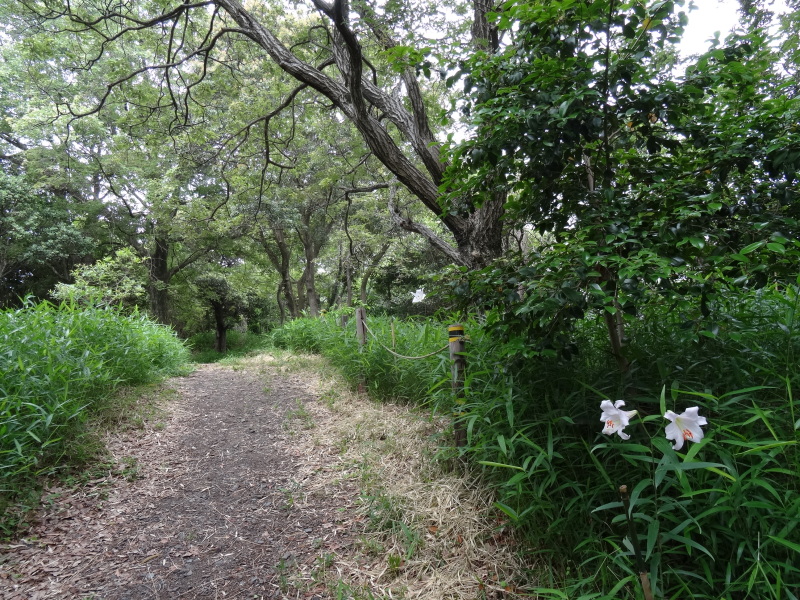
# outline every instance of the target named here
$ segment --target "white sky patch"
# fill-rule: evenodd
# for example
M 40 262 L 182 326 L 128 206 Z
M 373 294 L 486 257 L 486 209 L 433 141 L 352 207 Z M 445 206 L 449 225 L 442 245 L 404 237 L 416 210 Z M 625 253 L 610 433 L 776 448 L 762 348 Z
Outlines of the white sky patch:
M 737 0 L 698 0 L 696 9 L 688 12 L 689 23 L 685 30 L 680 46 L 680 51 L 683 56 L 703 53 L 710 48 L 710 40 L 718 30 L 722 41 L 739 23 L 738 4 Z
M 685 57 L 707 51 L 710 47 L 710 39 L 714 37 L 715 32 L 719 31 L 721 41 L 740 24 L 740 16 L 738 12 L 739 4 L 737 0 L 694 0 L 697 8 L 687 13 L 689 18 L 689 23 L 685 30 L 680 46 L 681 55 Z M 789 11 L 784 0 L 775 0 L 769 4 L 768 8 L 778 14 L 784 14 Z

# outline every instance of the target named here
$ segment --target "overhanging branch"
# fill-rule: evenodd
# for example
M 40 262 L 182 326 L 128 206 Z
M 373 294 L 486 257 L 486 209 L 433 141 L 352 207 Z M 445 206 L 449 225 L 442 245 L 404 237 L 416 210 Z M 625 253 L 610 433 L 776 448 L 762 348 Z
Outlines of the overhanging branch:
M 456 264 L 466 266 L 468 266 L 457 250 L 440 237 L 431 229 L 423 224 L 414 221 L 409 217 L 403 216 L 393 200 L 390 200 L 388 207 L 392 221 L 401 228 L 407 231 L 419 234 L 426 238 L 431 245 L 437 250 L 444 254 Z

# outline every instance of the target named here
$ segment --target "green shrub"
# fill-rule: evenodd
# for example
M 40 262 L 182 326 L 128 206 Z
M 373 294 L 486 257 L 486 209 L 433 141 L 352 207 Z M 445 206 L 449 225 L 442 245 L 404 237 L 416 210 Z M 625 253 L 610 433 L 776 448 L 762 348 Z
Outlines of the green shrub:
M 117 385 L 142 383 L 178 371 L 187 361 L 188 352 L 171 330 L 137 314 L 126 315 L 113 308 L 82 307 L 66 304 L 56 307 L 47 303 L 29 304 L 20 309 L 0 312 L 0 509 L 37 474 L 54 465 L 66 442 L 80 430 L 80 426 L 95 403 L 105 398 Z
M 499 509 L 522 527 L 532 545 L 550 564 L 568 595 L 597 594 L 596 598 L 636 598 L 638 576 L 618 492 L 620 484 L 632 489 L 632 513 L 647 569 L 658 598 L 795 598 L 800 546 L 800 525 L 798 428 L 800 415 L 793 394 L 798 379 L 796 322 L 797 290 L 746 292 L 716 301 L 704 323 L 698 324 L 695 316 L 656 307 L 628 323 L 630 373 L 623 376 L 615 369 L 601 319 L 583 321 L 573 334 L 577 352 L 567 357 L 523 357 L 525 339 L 494 340 L 490 326 L 469 345 L 466 425 L 472 462 L 485 466 L 496 485 Z M 663 436 L 666 409 L 679 412 L 696 405 L 709 422 L 705 439 L 676 452 Z M 626 409 L 639 410 L 627 441 L 601 435 L 600 403 L 605 398 L 626 400 Z
M 800 557 L 800 409 L 793 395 L 798 387 L 800 346 L 796 316 L 800 297 L 794 288 L 748 291 L 717 297 L 703 316 L 679 308 L 654 306 L 627 322 L 629 373 L 620 374 L 610 353 L 603 320 L 588 318 L 575 325 L 570 353 L 525 353 L 537 341 L 498 333 L 492 313 L 464 321 L 468 335 L 465 404 L 458 408 L 469 442 L 462 451 L 496 488 L 497 508 L 524 533 L 540 564 L 545 560 L 551 581 L 536 592 L 543 598 L 641 599 L 638 572 L 618 491 L 623 484 L 631 491 L 631 513 L 646 569 L 658 598 L 757 599 L 797 598 Z M 375 397 L 432 403 L 445 413 L 453 410 L 448 353 L 435 351 L 446 343 L 445 322 L 395 322 L 396 352 L 416 356 L 434 352 L 433 357 L 414 361 L 397 358 L 382 346 L 391 346 L 390 321 L 368 316 L 368 325 L 381 344 L 370 335 L 365 347 L 359 350 L 353 320 L 343 329 L 332 314 L 322 319 L 298 319 L 272 335 L 276 344 L 295 350 L 322 352 L 355 384 L 364 378 Z M 708 420 L 703 441 L 675 451 L 664 436 L 665 410 L 679 412 L 696 405 Z M 601 434 L 600 401 L 623 398 L 627 409 L 639 411 L 628 430 L 631 440 Z
M 432 389 L 440 385 L 443 377 L 449 377 L 449 356 L 446 327 L 432 322 L 394 321 L 387 317 L 367 317 L 367 343 L 361 349 L 356 336 L 355 319 L 351 314 L 346 326 L 341 326 L 341 313 L 336 312 L 317 319 L 297 319 L 272 332 L 273 343 L 277 347 L 297 351 L 322 354 L 336 367 L 353 386 L 364 382 L 373 397 L 384 400 L 416 402 L 427 397 Z M 409 360 L 396 356 L 392 351 L 400 355 L 412 357 L 432 355 L 422 359 Z M 394 323 L 394 348 L 392 334 L 392 323 Z

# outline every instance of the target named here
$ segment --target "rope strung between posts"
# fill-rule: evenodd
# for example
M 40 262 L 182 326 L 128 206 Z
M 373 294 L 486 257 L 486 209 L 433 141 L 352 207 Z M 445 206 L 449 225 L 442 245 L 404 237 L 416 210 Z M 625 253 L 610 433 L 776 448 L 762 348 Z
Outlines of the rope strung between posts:
M 442 348 L 428 354 L 421 356 L 416 356 L 414 357 L 402 355 L 396 352 L 382 344 L 378 339 L 375 333 L 367 326 L 365 321 L 364 326 L 366 330 L 382 348 L 386 350 L 395 356 L 403 359 L 410 360 L 415 360 L 427 358 L 435 355 L 449 348 L 449 344 L 447 344 Z

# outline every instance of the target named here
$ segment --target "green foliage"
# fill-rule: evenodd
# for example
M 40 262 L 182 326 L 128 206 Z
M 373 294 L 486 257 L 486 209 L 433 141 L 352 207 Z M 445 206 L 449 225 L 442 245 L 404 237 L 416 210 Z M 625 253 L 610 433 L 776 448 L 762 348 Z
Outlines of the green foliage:
M 82 423 L 95 404 L 102 400 L 118 385 L 146 382 L 177 371 L 187 362 L 187 350 L 170 330 L 136 314 L 126 315 L 116 309 L 40 303 L 0 312 L 0 475 L 0 501 L 2 507 L 25 488 L 34 476 L 55 467 L 69 440 L 80 432 Z
M 21 177 L 12 177 L 0 171 L 0 306 L 15 305 L 26 292 L 34 292 L 44 297 L 50 287 L 61 278 L 68 278 L 70 270 L 78 258 L 90 251 L 91 243 L 81 230 L 79 223 L 83 208 L 71 206 L 65 200 L 35 190 L 29 181 Z
M 247 303 L 246 295 L 234 286 L 230 280 L 222 273 L 208 271 L 197 276 L 194 280 L 194 284 L 201 299 L 209 303 L 219 325 L 223 325 L 227 329 L 233 327 L 237 322 Z
M 124 306 L 129 308 L 145 306 L 147 297 L 145 287 L 147 276 L 146 267 L 143 260 L 134 254 L 130 247 L 115 251 L 115 255 L 104 258 L 92 265 L 84 265 L 72 272 L 74 282 L 70 284 L 62 283 L 57 284 L 52 294 L 56 300 L 92 305 Z
M 254 355 L 267 350 L 272 344 L 272 337 L 266 334 L 258 334 L 250 332 L 241 332 L 235 329 L 228 332 L 227 343 L 227 349 L 225 353 L 221 353 L 215 350 L 215 332 L 205 332 L 193 335 L 187 341 L 187 346 L 192 350 L 192 360 L 197 363 L 212 363 L 231 358 Z
M 537 340 L 499 335 L 497 311 L 488 311 L 480 321 L 467 320 L 467 372 L 463 403 L 455 407 L 450 390 L 450 366 L 446 351 L 420 362 L 395 358 L 372 339 L 359 351 L 352 319 L 343 330 L 335 314 L 319 320 L 297 319 L 272 335 L 277 346 L 324 353 L 356 385 L 363 377 L 370 392 L 379 397 L 431 403 L 444 413 L 457 412 L 469 439 L 463 454 L 495 485 L 498 511 L 521 529 L 537 559 L 549 564 L 552 581 L 536 593 L 551 598 L 639 598 L 637 571 L 618 494 L 619 485 L 628 485 L 634 519 L 647 570 L 659 598 L 796 598 L 792 585 L 798 580 L 797 553 L 800 549 L 800 488 L 795 474 L 800 467 L 800 409 L 793 394 L 800 384 L 797 363 L 800 342 L 796 333 L 800 296 L 797 289 L 768 288 L 720 295 L 708 302 L 709 319 L 715 320 L 714 332 L 699 327 L 704 318 L 695 306 L 648 305 L 643 315 L 630 323 L 630 374 L 621 378 L 607 349 L 603 323 L 594 318 L 576 322 L 571 332 L 572 352 L 536 352 Z M 708 420 L 703 441 L 675 451 L 664 436 L 665 410 L 681 411 L 695 405 Z M 408 355 L 423 355 L 446 343 L 445 324 L 395 321 L 398 352 Z M 623 398 L 639 415 L 628 429 L 631 440 L 602 436 L 599 404 L 604 398 Z M 390 321 L 368 316 L 368 325 L 382 343 L 391 347 Z
M 297 319 L 274 331 L 272 337 L 275 346 L 296 351 L 320 353 L 328 358 L 354 387 L 365 381 L 370 394 L 379 399 L 409 402 L 417 402 L 428 395 L 431 389 L 441 385 L 444 378 L 449 378 L 449 358 L 446 326 L 431 322 L 414 322 L 394 320 L 384 317 L 368 317 L 367 326 L 372 333 L 367 334 L 367 343 L 360 350 L 355 331 L 355 319 L 350 311 L 329 313 L 320 319 Z M 404 356 L 422 356 L 432 353 L 429 357 L 418 360 L 407 360 L 393 355 L 388 349 Z M 341 316 L 350 313 L 346 327 L 341 327 Z M 395 344 L 392 348 L 392 322 L 395 330 Z
M 495 56 L 476 55 L 469 64 L 470 111 L 476 136 L 456 149 L 452 179 L 456 191 L 450 198 L 450 212 L 460 213 L 464 197 L 479 203 L 501 190 L 509 195 L 507 219 L 521 230 L 520 250 L 486 269 L 459 277 L 457 292 L 473 306 L 494 309 L 498 327 L 523 355 L 575 352 L 571 332 L 581 318 L 601 318 L 607 322 L 611 347 L 621 371 L 629 366 L 624 346 L 634 321 L 647 313 L 646 305 L 668 303 L 685 312 L 696 310 L 695 334 L 713 336 L 719 324 L 709 317 L 710 305 L 742 288 L 757 289 L 777 280 L 786 286 L 795 283 L 800 237 L 798 98 L 786 73 L 773 67 L 778 57 L 767 31 L 756 29 L 735 35 L 687 65 L 682 75 L 674 50 L 686 21 L 682 2 L 616 3 L 605 0 L 581 4 L 567 0 L 555 2 L 508 2 L 496 17 L 500 28 L 508 28 L 514 42 Z

